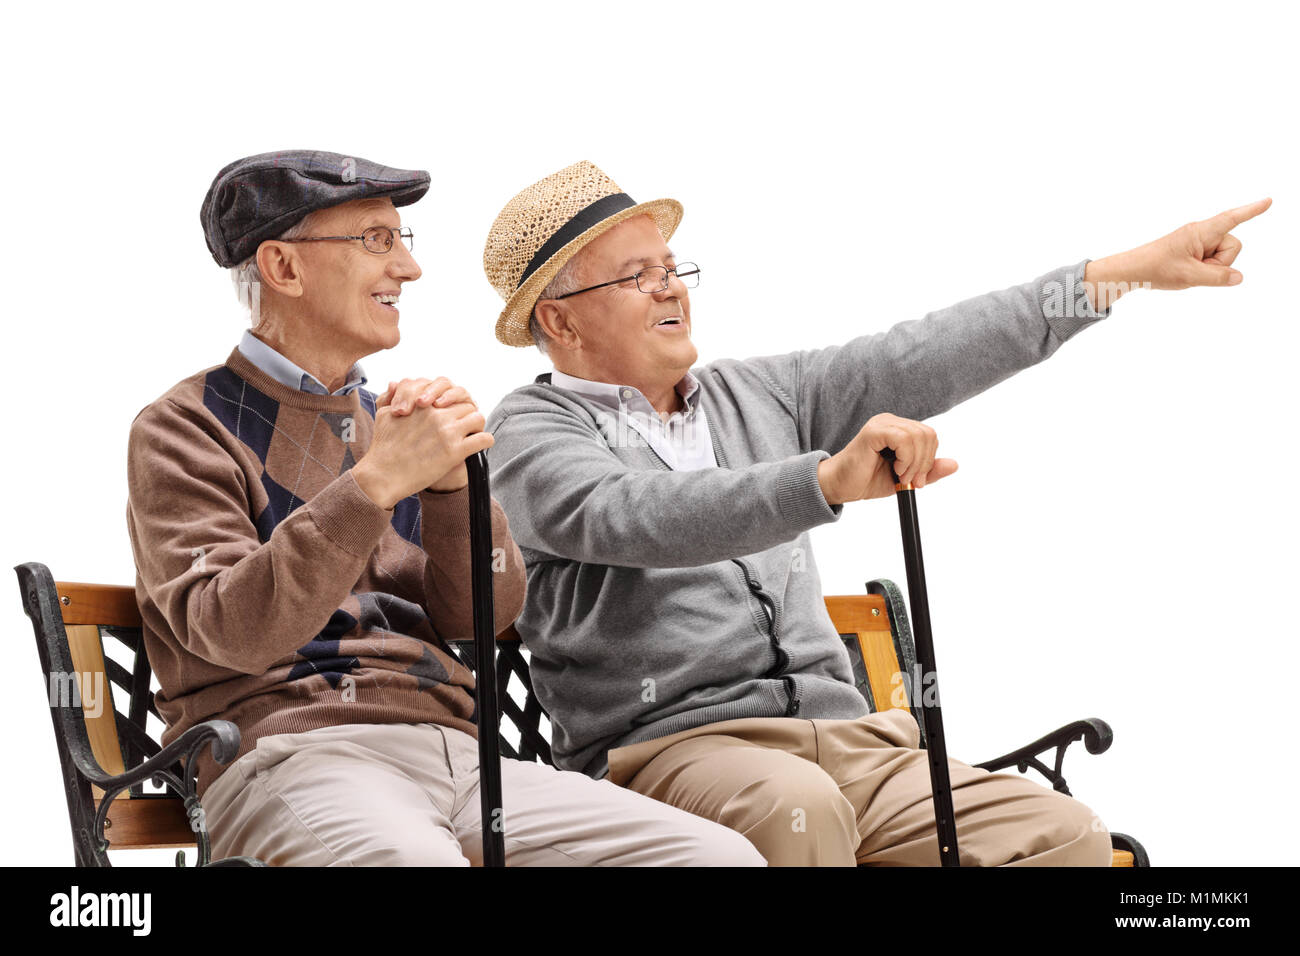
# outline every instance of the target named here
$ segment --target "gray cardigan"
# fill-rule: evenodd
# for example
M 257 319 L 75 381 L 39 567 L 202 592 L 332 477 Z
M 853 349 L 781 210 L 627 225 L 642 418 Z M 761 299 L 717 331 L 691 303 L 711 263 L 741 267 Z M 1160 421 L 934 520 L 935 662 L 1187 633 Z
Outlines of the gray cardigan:
M 868 419 L 881 411 L 922 421 L 1047 358 L 1078 331 L 1110 314 L 1092 311 L 1080 285 L 1086 260 L 1009 289 L 988 293 L 839 346 L 743 360 L 721 360 L 697 369 L 719 469 L 673 472 L 625 425 L 621 429 L 609 412 L 573 393 L 550 385 L 547 374 L 507 395 L 487 420 L 496 443 L 489 453 L 493 492 L 505 510 L 527 566 L 528 594 L 516 626 L 530 654 L 533 685 L 552 722 L 556 765 L 604 776 L 609 749 L 724 720 L 758 716 L 854 718 L 868 711 L 854 684 L 846 652 L 826 612 L 807 531 L 838 518 L 841 508 L 827 505 L 817 481 L 817 462 L 842 449 Z

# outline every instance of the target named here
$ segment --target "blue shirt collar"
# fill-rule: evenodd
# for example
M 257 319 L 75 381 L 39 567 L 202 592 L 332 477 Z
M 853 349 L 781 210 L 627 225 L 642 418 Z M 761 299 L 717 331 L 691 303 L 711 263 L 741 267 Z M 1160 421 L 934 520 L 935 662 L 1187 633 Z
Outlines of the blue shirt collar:
M 331 394 L 324 384 L 253 334 L 250 330 L 245 330 L 238 346 L 239 351 L 251 362 L 274 379 L 291 388 L 315 394 L 326 395 Z M 345 395 L 368 382 L 359 363 L 355 363 L 350 370 L 345 384 L 332 394 Z

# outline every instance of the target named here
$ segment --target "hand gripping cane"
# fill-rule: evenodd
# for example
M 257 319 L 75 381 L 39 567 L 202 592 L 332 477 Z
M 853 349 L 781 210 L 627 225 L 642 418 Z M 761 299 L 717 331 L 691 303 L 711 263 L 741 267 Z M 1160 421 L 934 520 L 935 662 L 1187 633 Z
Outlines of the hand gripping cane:
M 941 866 L 959 866 L 955 819 L 942 721 L 934 653 L 914 487 L 910 484 L 900 484 L 894 465 L 896 457 L 893 449 L 884 448 L 879 455 L 889 462 L 898 502 L 917 662 L 921 673 L 921 686 L 914 687 L 914 695 L 919 696 L 929 763 Z M 930 691 L 924 687 L 926 680 L 930 681 Z M 934 703 L 926 703 L 932 693 Z
M 469 485 L 470 535 L 474 629 L 476 716 L 479 758 L 479 783 L 481 803 L 483 866 L 488 867 L 504 867 L 505 861 L 496 677 L 494 604 L 491 562 L 492 558 L 491 507 L 489 472 L 485 452 L 479 452 L 466 460 Z

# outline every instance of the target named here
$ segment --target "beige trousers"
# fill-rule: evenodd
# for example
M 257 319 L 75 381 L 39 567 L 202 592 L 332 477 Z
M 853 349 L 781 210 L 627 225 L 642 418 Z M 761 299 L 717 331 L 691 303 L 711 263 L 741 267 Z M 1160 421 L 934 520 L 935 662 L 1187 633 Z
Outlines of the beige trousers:
M 459 730 L 428 724 L 350 724 L 260 738 L 255 748 L 226 769 L 206 790 L 202 800 L 215 858 L 248 854 L 273 865 L 476 865 L 481 863 L 481 824 L 477 741 Z M 501 759 L 506 860 L 509 865 L 765 865 L 752 845 L 732 830 L 603 781 L 539 764 Z
M 919 728 L 908 711 L 892 710 L 853 720 L 811 720 L 792 718 L 753 718 L 721 722 L 610 751 L 608 779 L 633 791 L 726 825 L 747 837 L 771 865 L 940 865 L 927 753 L 919 747 Z M 1110 866 L 1111 847 L 1108 829 L 1086 805 L 1019 775 L 983 771 L 950 759 L 949 764 L 961 866 Z

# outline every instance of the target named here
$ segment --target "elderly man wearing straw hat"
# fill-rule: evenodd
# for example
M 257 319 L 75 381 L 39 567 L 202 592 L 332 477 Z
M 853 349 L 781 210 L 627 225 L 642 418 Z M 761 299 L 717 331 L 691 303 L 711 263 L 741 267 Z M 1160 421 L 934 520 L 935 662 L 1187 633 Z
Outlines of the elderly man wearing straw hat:
M 938 864 L 928 766 L 909 711 L 871 713 L 855 687 L 847 654 L 826 613 L 807 533 L 838 518 L 845 502 L 894 495 L 894 480 L 878 452 L 893 447 L 900 480 L 919 487 L 954 473 L 956 462 L 936 457 L 936 434 L 922 422 L 1054 353 L 1066 340 L 1110 314 L 1110 303 L 1133 281 L 1159 288 L 1234 284 L 1241 276 L 1230 267 L 1241 245 L 1227 230 L 1267 208 L 1267 200 L 1183 228 L 1161 240 L 1120 255 L 1062 266 L 1020 286 L 983 295 L 838 347 L 695 367 L 689 292 L 701 273 L 667 247 L 683 211 L 674 199 L 637 203 L 591 162 L 579 162 L 521 191 L 502 209 L 487 238 L 483 265 L 505 303 L 495 333 L 504 344 L 542 348 L 555 370 L 507 396 L 488 418 L 494 483 L 528 567 L 528 596 L 516 626 L 531 653 L 532 680 L 553 724 L 556 764 L 607 779 L 739 830 L 774 864 Z M 963 865 L 1108 865 L 1109 832 L 1085 805 L 1013 774 L 993 774 L 949 761 Z
M 358 359 L 399 343 L 399 293 L 422 275 L 397 209 L 424 196 L 431 176 L 324 151 L 284 151 L 239 159 L 218 173 L 202 206 L 208 248 L 219 265 L 232 268 L 255 322 L 223 363 L 188 376 L 138 415 L 130 432 L 128 516 L 146 647 L 162 688 L 156 698 L 169 741 L 200 720 L 227 718 L 242 731 L 239 758 L 223 769 L 205 755 L 198 763 L 198 788 L 218 856 L 249 855 L 288 865 L 468 865 L 481 857 L 474 678 L 446 643 L 472 635 L 466 457 L 493 444 L 467 391 L 443 377 L 401 379 L 379 396 L 367 391 Z M 527 762 L 503 759 L 501 770 L 508 864 L 764 864 L 752 845 L 727 828 L 605 782 Z M 500 505 L 493 504 L 493 545 L 507 558 L 494 586 L 496 622 L 503 630 L 523 603 L 524 569 Z

